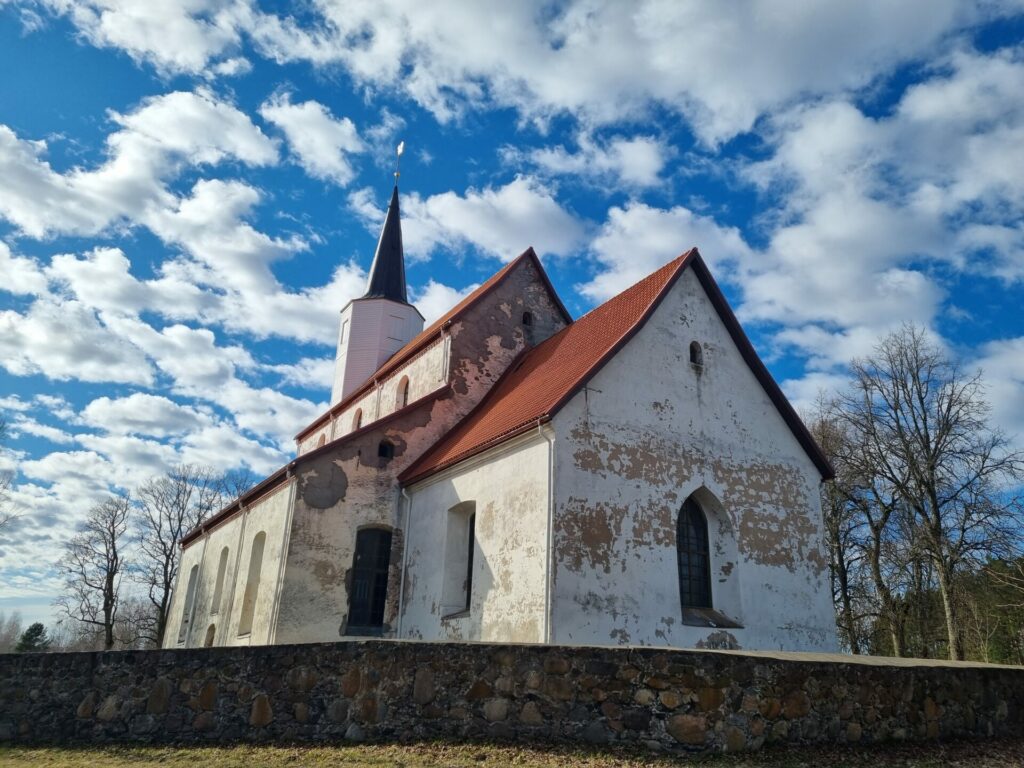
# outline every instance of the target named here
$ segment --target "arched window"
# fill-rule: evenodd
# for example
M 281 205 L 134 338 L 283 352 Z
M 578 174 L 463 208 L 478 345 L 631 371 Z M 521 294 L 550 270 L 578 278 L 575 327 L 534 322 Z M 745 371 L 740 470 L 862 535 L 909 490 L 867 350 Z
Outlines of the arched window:
M 357 409 L 353 415 L 352 426 L 352 431 L 355 431 L 361 428 L 362 422 L 362 409 Z
M 386 439 L 381 441 L 378 446 L 378 458 L 389 459 L 394 458 L 394 445 Z
M 392 532 L 376 528 L 367 528 L 357 531 L 349 599 L 349 613 L 346 631 L 350 634 L 377 634 L 383 625 L 392 539 Z
M 317 448 L 324 446 L 326 441 L 326 434 L 322 433 L 319 437 L 316 444 Z
M 707 520 L 699 505 L 691 498 L 685 501 L 679 513 L 677 525 L 677 550 L 679 583 L 681 604 L 685 608 L 712 608 L 710 569 L 710 558 Z
M 532 313 L 528 311 L 524 311 L 522 315 L 522 324 L 525 326 L 532 326 L 533 320 Z
M 261 531 L 254 537 L 251 548 L 248 574 L 243 599 L 242 608 L 238 631 L 239 636 L 251 634 L 261 577 L 261 572 L 266 536 L 265 532 Z
M 697 341 L 691 341 L 689 348 L 689 353 L 690 363 L 696 366 L 703 366 L 703 350 L 701 344 Z
M 228 547 L 224 547 L 221 551 L 219 559 L 214 592 L 210 612 L 213 614 L 218 614 L 221 601 L 229 553 Z
M 400 409 L 406 406 L 409 401 L 409 380 L 408 376 L 403 376 L 398 385 L 396 401 L 396 408 Z
M 467 500 L 448 509 L 441 602 L 442 616 L 455 616 L 471 610 L 472 598 L 475 542 L 475 501 Z
M 216 629 L 214 624 L 211 623 L 208 628 L 206 634 L 204 641 L 204 647 L 212 647 L 214 642 Z
M 185 599 L 179 631 L 178 638 L 179 643 L 184 642 L 187 636 L 188 630 L 192 620 L 196 596 L 199 567 L 198 564 L 193 566 L 190 571 L 185 595 Z

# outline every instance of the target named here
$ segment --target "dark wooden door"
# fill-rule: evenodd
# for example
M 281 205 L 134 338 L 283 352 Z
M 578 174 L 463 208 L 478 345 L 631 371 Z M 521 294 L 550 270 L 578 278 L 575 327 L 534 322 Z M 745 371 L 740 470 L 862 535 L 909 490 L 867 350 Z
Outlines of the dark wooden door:
M 350 631 L 355 630 L 369 631 L 378 630 L 382 627 L 386 598 L 392 535 L 390 531 L 379 529 L 364 529 L 357 532 L 350 599 L 348 626 Z

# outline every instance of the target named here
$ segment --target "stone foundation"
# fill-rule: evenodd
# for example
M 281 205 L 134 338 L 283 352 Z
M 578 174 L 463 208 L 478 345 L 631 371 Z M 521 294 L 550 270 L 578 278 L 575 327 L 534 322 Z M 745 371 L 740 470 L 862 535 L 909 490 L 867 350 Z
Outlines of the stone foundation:
M 368 641 L 284 646 L 96 653 L 0 655 L 0 740 L 19 743 L 301 741 L 450 739 L 455 740 L 512 739 L 600 744 L 623 743 L 677 751 L 753 751 L 769 743 L 867 742 L 1024 735 L 1024 668 L 806 654 L 762 654 L 714 651 Z

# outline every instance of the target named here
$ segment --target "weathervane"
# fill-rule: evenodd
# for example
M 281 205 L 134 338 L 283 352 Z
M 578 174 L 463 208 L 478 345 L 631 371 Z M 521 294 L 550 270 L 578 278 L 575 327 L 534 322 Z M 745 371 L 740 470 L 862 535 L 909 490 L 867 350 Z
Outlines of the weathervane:
M 396 151 L 396 169 L 394 173 L 395 180 L 396 186 L 400 175 L 400 159 L 404 151 L 404 140 L 398 144 Z

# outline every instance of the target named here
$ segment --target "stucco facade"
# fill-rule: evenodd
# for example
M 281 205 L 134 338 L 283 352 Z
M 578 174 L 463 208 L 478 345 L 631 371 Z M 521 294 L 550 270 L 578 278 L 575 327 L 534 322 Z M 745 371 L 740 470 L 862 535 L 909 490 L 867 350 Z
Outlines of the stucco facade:
M 831 469 L 749 344 L 696 250 L 686 253 L 576 322 L 568 316 L 532 250 L 510 263 L 438 321 L 416 335 L 418 314 L 405 300 L 400 236 L 383 232 L 381 242 L 398 245 L 374 257 L 373 295 L 350 304 L 342 318 L 350 322 L 365 308 L 374 316 L 404 318 L 405 346 L 393 350 L 395 332 L 367 327 L 341 332 L 335 396 L 326 412 L 296 435 L 297 458 L 186 536 L 164 647 L 318 642 L 365 636 L 436 640 L 833 651 L 836 641 L 822 540 L 819 482 Z M 360 336 L 359 354 L 380 360 L 362 382 L 347 381 L 353 336 Z M 397 212 L 384 225 L 397 227 Z

